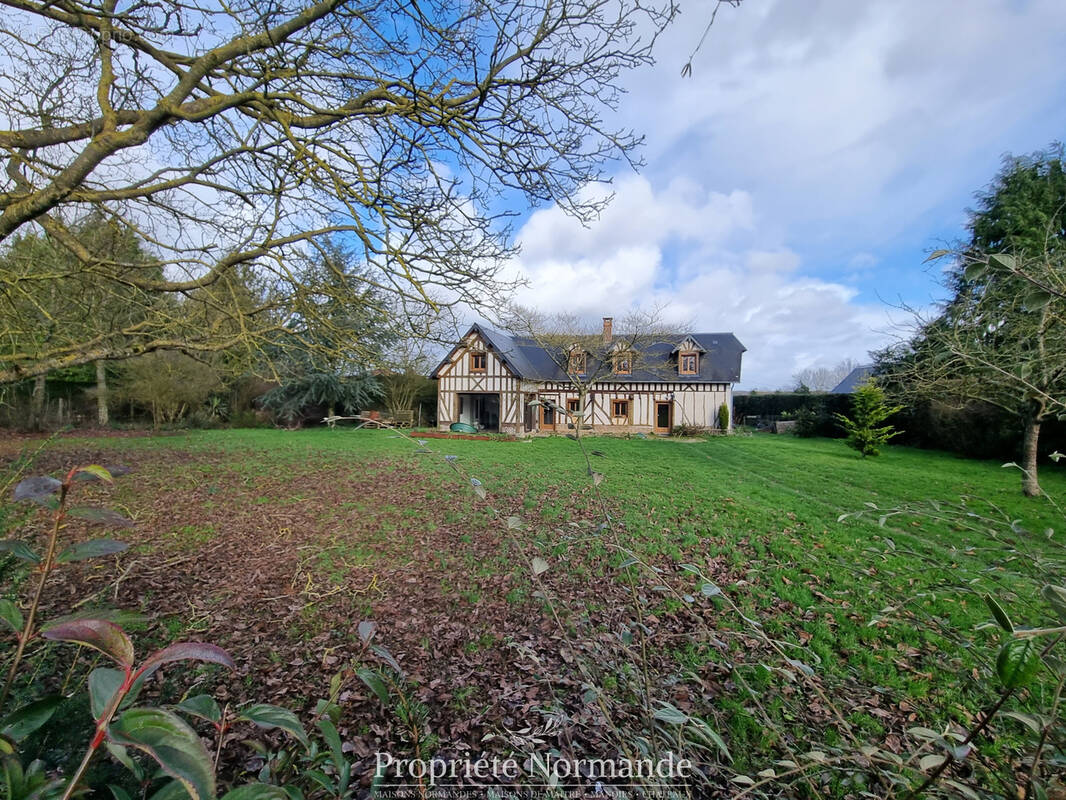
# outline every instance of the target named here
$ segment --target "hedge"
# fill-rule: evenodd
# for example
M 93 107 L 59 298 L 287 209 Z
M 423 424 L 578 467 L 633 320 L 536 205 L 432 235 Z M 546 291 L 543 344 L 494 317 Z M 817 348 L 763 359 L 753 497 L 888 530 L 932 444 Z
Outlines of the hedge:
M 888 421 L 902 432 L 892 443 L 955 452 L 968 457 L 1013 460 L 1019 458 L 1023 432 L 1021 421 L 989 403 L 971 403 L 962 409 L 930 400 L 908 403 L 904 409 Z M 839 438 L 845 435 L 833 418 L 834 413 L 851 414 L 851 395 L 786 392 L 734 395 L 734 414 L 737 425 L 754 421 L 760 428 L 782 419 L 796 419 L 798 434 Z M 1039 450 L 1045 455 L 1055 451 L 1066 452 L 1066 422 L 1055 420 L 1043 423 Z
M 852 408 L 850 395 L 790 392 L 775 392 L 734 395 L 734 420 L 736 424 L 743 425 L 754 423 L 759 427 L 769 426 L 773 422 L 784 419 L 798 420 L 799 435 L 834 437 L 843 437 L 843 432 L 832 417 L 834 413 L 848 414 Z

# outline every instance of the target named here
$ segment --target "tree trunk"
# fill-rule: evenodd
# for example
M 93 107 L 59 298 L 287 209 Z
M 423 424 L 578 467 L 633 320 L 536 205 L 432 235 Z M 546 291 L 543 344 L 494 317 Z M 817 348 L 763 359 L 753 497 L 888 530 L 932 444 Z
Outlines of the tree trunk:
M 109 424 L 108 401 L 108 389 L 106 377 L 105 363 L 102 359 L 96 362 L 96 390 L 98 423 L 101 427 L 105 427 Z
M 575 438 L 580 439 L 582 435 L 582 431 L 584 426 L 584 411 L 585 413 L 587 392 L 582 393 L 579 389 L 578 398 L 578 412 L 572 417 L 574 425 Z
M 1023 444 L 1023 491 L 1026 496 L 1034 497 L 1042 494 L 1038 479 L 1038 446 L 1041 423 L 1039 417 L 1031 416 L 1026 423 Z
M 34 432 L 39 432 L 43 430 L 43 421 L 45 401 L 45 375 L 37 375 L 34 380 L 34 386 L 31 397 L 30 420 L 30 430 Z

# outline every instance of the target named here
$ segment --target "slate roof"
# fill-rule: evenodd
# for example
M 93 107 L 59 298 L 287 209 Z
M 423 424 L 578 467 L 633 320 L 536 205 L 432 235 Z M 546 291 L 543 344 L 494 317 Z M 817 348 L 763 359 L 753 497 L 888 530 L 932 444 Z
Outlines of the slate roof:
M 864 382 L 873 374 L 874 365 L 868 365 L 855 368 L 834 388 L 829 392 L 836 394 L 851 394 Z
M 669 363 L 677 345 L 687 337 L 694 339 L 704 351 L 700 357 L 700 375 L 678 375 L 675 371 L 635 369 L 632 374 L 603 376 L 598 382 L 634 383 L 664 382 L 677 383 L 734 383 L 740 380 L 741 358 L 746 349 L 732 333 L 722 332 L 704 333 L 679 333 L 649 346 L 641 360 L 648 364 L 653 364 L 658 357 L 664 365 Z M 523 380 L 565 382 L 570 379 L 544 349 L 529 337 L 516 337 L 476 324 L 463 337 L 464 341 L 472 332 L 478 333 L 497 354 L 515 376 Z M 433 371 L 429 377 L 435 378 L 462 344 L 460 342 Z

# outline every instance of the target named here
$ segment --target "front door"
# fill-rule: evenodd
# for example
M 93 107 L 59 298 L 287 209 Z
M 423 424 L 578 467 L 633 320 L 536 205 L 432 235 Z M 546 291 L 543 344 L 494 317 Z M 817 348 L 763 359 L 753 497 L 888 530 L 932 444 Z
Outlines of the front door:
M 655 433 L 669 433 L 672 427 L 672 402 L 656 402 Z
M 550 405 L 546 403 L 540 407 L 540 426 L 541 430 L 555 430 L 557 413 L 554 405 Z

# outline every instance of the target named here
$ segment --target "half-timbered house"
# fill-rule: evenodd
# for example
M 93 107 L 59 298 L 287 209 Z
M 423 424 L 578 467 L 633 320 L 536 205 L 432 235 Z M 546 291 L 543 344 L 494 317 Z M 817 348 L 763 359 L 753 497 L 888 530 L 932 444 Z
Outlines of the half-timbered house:
M 669 433 L 676 425 L 716 428 L 719 408 L 725 402 L 732 420 L 733 385 L 739 381 L 744 347 L 732 333 L 681 333 L 647 345 L 632 361 L 623 354 L 613 360 L 609 374 L 600 375 L 589 388 L 582 413 L 583 426 L 599 433 Z M 525 435 L 566 431 L 572 419 L 566 411 L 578 411 L 579 396 L 568 372 L 581 371 L 582 363 L 558 364 L 559 360 L 531 338 L 505 334 L 474 324 L 430 375 L 438 381 L 438 426 L 442 430 L 459 421 L 481 430 Z M 604 336 L 610 338 L 611 318 L 604 318 Z

